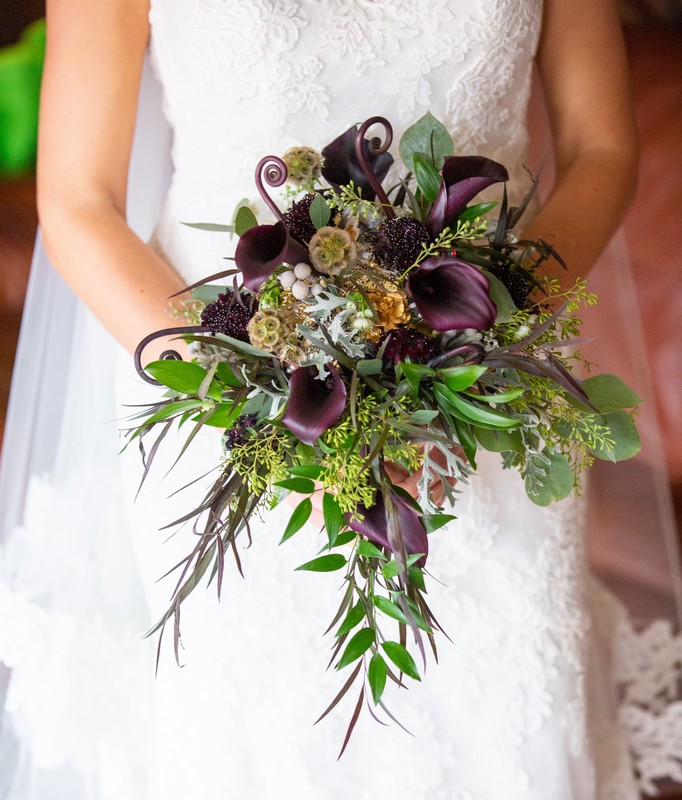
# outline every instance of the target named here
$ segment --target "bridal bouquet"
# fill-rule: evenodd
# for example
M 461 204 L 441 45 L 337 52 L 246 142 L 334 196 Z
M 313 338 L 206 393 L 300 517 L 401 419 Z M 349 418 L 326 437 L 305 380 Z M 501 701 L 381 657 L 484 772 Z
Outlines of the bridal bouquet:
M 246 204 L 239 208 L 232 226 L 196 225 L 238 233 L 235 267 L 196 284 L 189 325 L 151 334 L 138 347 L 137 366 L 145 379 L 166 386 L 165 396 L 137 415 L 132 437 L 141 441 L 158 432 L 145 460 L 147 471 L 160 442 L 174 422 L 189 429 L 184 449 L 204 425 L 224 429 L 221 463 L 208 493 L 180 522 L 195 519 L 196 545 L 183 561 L 172 605 L 154 630 L 179 617 L 180 605 L 204 575 L 220 589 L 228 550 L 240 565 L 238 538 L 248 536 L 251 516 L 296 496 L 281 542 L 303 531 L 318 497 L 324 520 L 324 544 L 300 570 L 344 573 L 345 590 L 330 629 L 336 628 L 332 662 L 351 673 L 329 711 L 357 679 L 361 687 L 346 742 L 364 704 L 383 708 L 387 679 L 399 686 L 406 677 L 419 681 L 428 641 L 435 652 L 438 624 L 424 597 L 430 534 L 452 521 L 457 492 L 465 490 L 481 449 L 499 453 L 504 467 L 518 470 L 531 500 L 541 506 L 563 498 L 577 486 L 580 472 L 596 458 L 619 460 L 634 455 L 640 446 L 632 418 L 638 397 L 614 375 L 577 379 L 579 306 L 596 302 L 582 281 L 565 291 L 538 273 L 544 260 L 559 257 L 547 242 L 519 240 L 513 234 L 534 188 L 519 208 L 510 207 L 504 190 L 500 202 L 472 202 L 482 189 L 507 181 L 506 167 L 487 158 L 455 156 L 453 139 L 429 113 L 406 131 L 398 146 L 404 170 L 391 170 L 391 126 L 378 116 L 350 129 L 321 151 L 302 146 L 258 163 L 255 182 L 276 221 L 260 225 Z M 165 358 L 141 368 L 141 351 L 153 337 L 177 333 L 192 342 L 193 362 Z M 392 479 L 400 468 L 417 476 L 415 498 Z M 269 196 L 268 188 L 285 186 L 283 213 Z M 371 126 L 381 126 L 382 137 L 366 138 Z M 320 544 L 307 530 L 312 551 Z M 390 170 L 393 186 L 383 187 Z

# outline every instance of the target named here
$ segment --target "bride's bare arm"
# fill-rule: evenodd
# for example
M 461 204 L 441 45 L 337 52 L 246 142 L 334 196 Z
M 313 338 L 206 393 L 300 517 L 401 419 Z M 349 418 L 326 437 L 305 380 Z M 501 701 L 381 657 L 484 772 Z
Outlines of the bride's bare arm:
M 547 202 L 524 233 L 530 238 L 541 237 L 554 244 L 569 266 L 569 276 L 553 261 L 549 262 L 548 271 L 566 286 L 574 277 L 585 276 L 622 219 L 635 187 L 638 148 L 635 125 L 630 103 L 624 46 L 614 0 L 545 0 L 543 26 L 537 58 L 552 128 L 557 170 L 555 187 Z
M 48 0 L 48 44 L 42 90 L 38 169 L 38 205 L 45 246 L 59 272 L 123 345 L 131 351 L 144 334 L 169 325 L 165 299 L 183 287 L 182 279 L 133 233 L 125 222 L 127 175 L 143 59 L 149 33 L 147 0 Z

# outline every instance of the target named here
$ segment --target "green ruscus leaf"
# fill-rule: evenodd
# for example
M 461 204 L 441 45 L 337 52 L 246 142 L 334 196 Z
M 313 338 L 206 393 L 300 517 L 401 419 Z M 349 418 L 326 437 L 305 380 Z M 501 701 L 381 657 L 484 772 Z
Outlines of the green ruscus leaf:
M 315 485 L 312 479 L 301 477 L 295 477 L 277 481 L 275 485 L 293 492 L 301 494 L 312 494 L 315 490 Z
M 359 658 L 374 644 L 376 636 L 374 628 L 362 628 L 350 639 L 336 667 L 337 669 L 341 669 Z
M 344 516 L 340 509 L 335 497 L 326 491 L 323 496 L 323 514 L 324 522 L 330 545 L 333 546 L 345 521 Z
M 308 520 L 312 512 L 312 502 L 310 498 L 304 498 L 296 507 L 292 513 L 288 523 L 280 541 L 281 544 L 289 539 L 303 527 Z
M 360 601 L 356 605 L 350 608 L 346 616 L 335 635 L 337 637 L 341 636 L 349 632 L 365 618 L 365 609 Z
M 379 653 L 375 653 L 371 658 L 368 670 L 368 679 L 374 702 L 377 705 L 381 697 L 385 687 L 387 675 L 387 666 L 385 661 Z
M 326 554 L 318 557 L 297 567 L 296 571 L 302 570 L 318 572 L 329 572 L 338 570 L 343 568 L 347 562 L 345 557 L 340 554 Z
M 419 681 L 421 680 L 414 660 L 405 647 L 397 642 L 387 641 L 380 644 L 388 657 L 399 670 L 409 676 Z
M 398 621 L 405 624 L 409 624 L 407 617 L 397 604 L 385 597 L 381 596 L 374 596 L 372 599 L 374 604 L 381 612 Z

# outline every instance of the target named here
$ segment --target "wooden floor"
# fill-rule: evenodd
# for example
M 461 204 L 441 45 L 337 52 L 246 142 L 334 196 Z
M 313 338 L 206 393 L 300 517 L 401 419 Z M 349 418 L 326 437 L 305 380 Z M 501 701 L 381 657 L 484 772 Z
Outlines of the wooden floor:
M 645 326 L 646 345 L 653 358 L 659 411 L 664 422 L 668 461 L 672 477 L 678 520 L 682 522 L 682 402 L 682 374 L 678 344 L 682 339 L 682 226 L 679 222 L 679 210 L 682 206 L 682 183 L 679 167 L 682 162 L 682 58 L 682 35 L 652 28 L 628 35 L 633 94 L 641 136 L 642 160 L 638 195 L 625 223 Z M 0 181 L 0 438 L 10 384 L 12 367 L 37 220 L 34 199 L 34 179 L 28 178 Z M 682 800 L 682 794 L 668 793 L 661 796 Z

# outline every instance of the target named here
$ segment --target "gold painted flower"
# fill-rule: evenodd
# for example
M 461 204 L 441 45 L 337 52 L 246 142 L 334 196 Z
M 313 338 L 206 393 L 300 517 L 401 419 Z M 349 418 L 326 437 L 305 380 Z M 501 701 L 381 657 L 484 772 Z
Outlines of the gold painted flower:
M 411 317 L 407 295 L 401 290 L 382 292 L 368 291 L 368 298 L 375 307 L 377 314 L 377 325 L 384 331 L 388 331 L 393 330 L 409 321 Z

